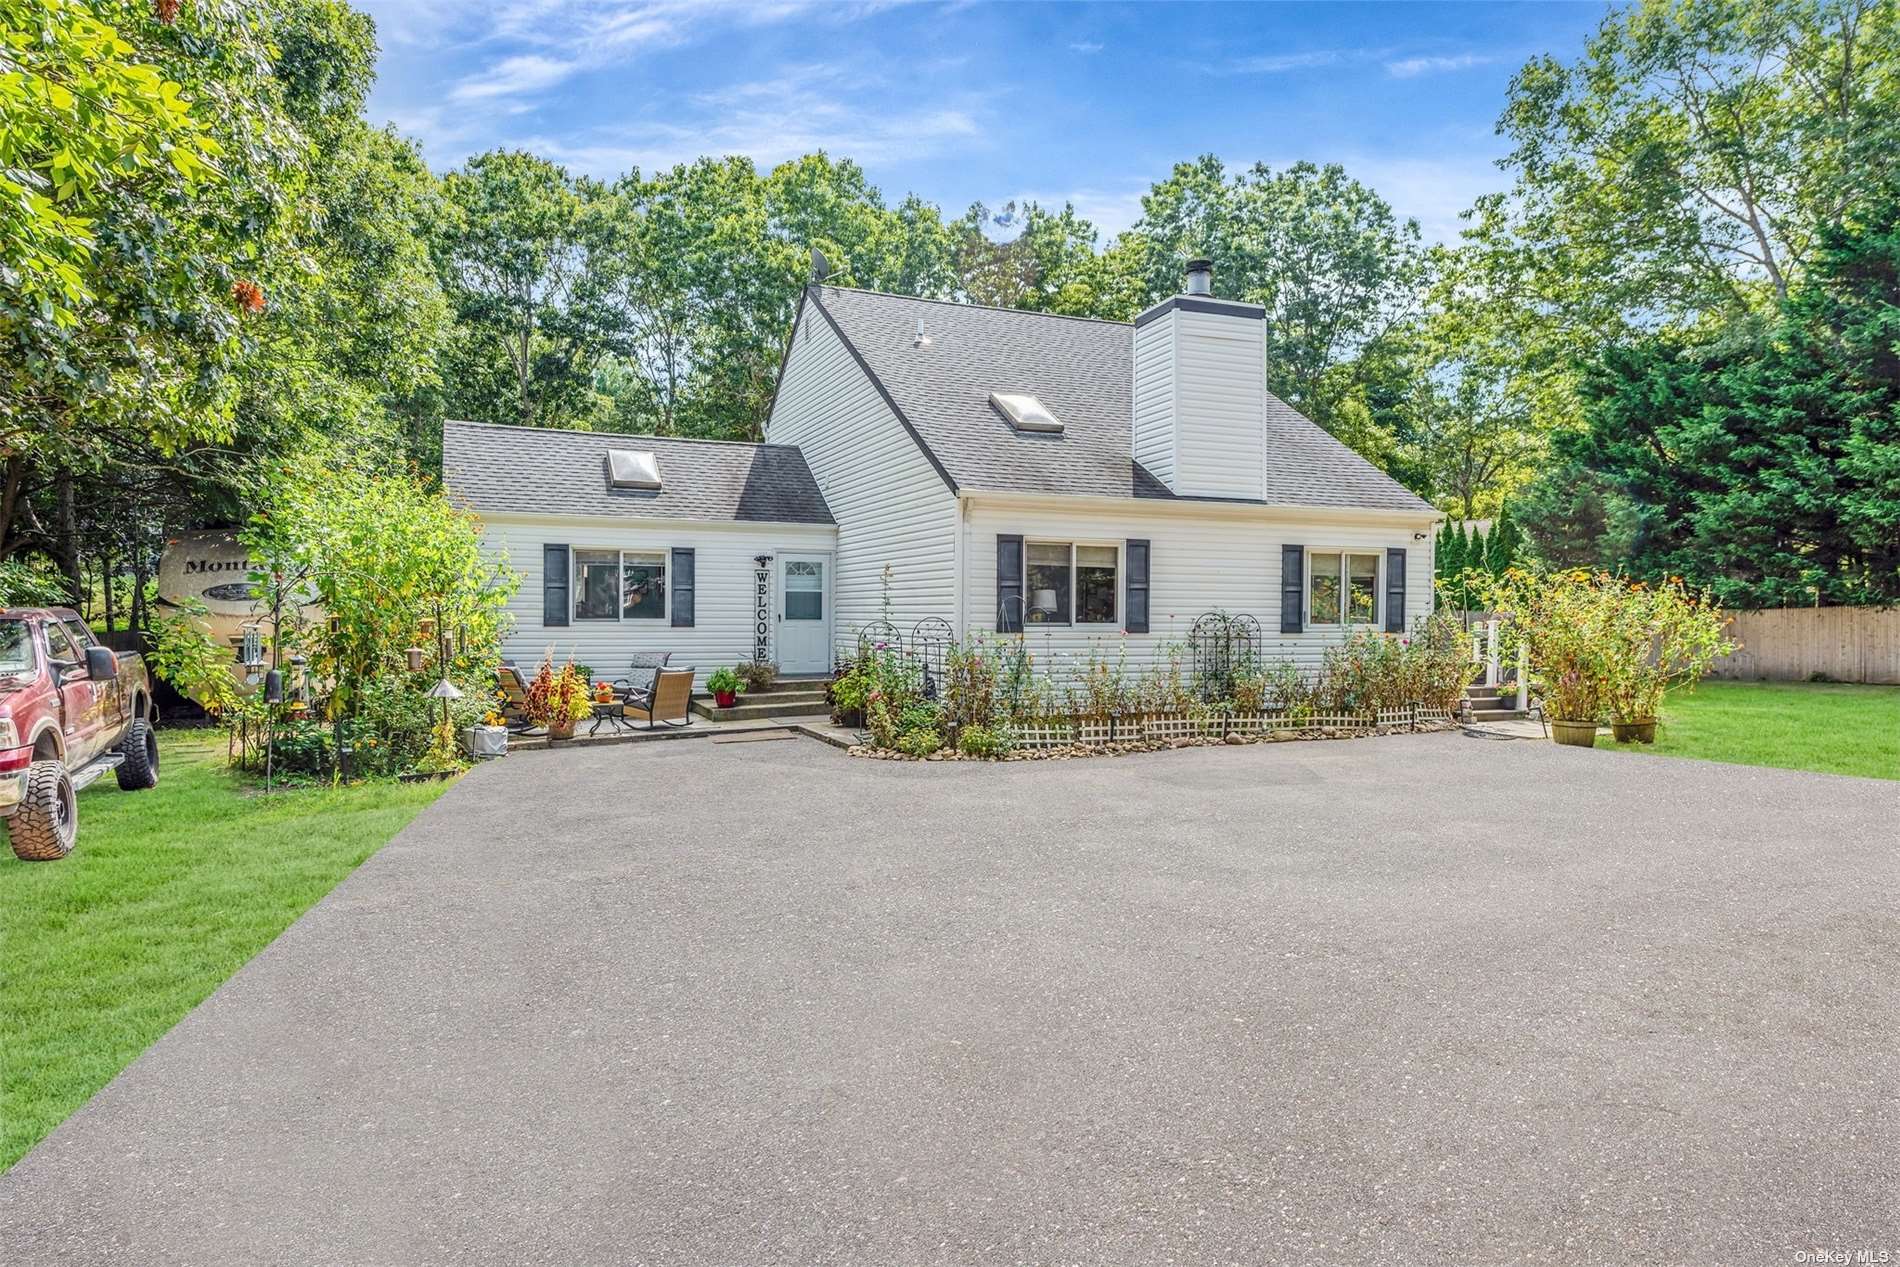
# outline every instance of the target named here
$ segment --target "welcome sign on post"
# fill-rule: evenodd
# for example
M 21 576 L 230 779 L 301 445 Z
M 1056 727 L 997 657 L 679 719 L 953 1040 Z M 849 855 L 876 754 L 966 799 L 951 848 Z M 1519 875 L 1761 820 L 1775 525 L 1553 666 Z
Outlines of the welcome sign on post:
M 772 622 L 771 601 L 771 569 L 772 555 L 755 556 L 755 600 L 754 661 L 761 664 L 768 663 L 770 656 L 770 635 Z

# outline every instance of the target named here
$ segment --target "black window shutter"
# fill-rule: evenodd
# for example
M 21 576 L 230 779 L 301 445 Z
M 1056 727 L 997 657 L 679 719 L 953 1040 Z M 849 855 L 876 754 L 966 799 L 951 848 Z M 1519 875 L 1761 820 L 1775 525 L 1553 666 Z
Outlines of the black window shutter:
M 544 608 L 543 625 L 549 627 L 568 626 L 570 622 L 570 551 L 567 545 L 544 544 L 543 580 Z
M 1282 545 L 1281 607 L 1281 633 L 1299 633 L 1303 631 L 1304 547 L 1299 545 Z
M 1388 548 L 1387 556 L 1385 631 L 1392 633 L 1403 633 L 1406 628 L 1405 595 L 1406 591 L 1406 550 L 1402 548 Z
M 1150 542 L 1145 539 L 1130 539 L 1125 542 L 1124 565 L 1126 573 L 1125 584 L 1125 631 L 1129 633 L 1145 633 L 1149 631 L 1150 614 L 1149 591 L 1150 557 Z
M 998 534 L 997 539 L 997 632 L 1013 633 L 1022 631 L 1023 614 L 1024 553 L 1022 536 Z
M 695 621 L 696 557 L 692 548 L 674 548 L 671 552 L 671 559 L 669 583 L 671 590 L 671 627 L 694 627 Z

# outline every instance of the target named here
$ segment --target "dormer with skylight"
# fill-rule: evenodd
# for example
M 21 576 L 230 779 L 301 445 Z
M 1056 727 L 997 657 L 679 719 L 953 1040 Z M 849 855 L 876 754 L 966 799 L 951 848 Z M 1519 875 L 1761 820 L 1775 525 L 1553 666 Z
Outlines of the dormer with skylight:
M 1036 396 L 1024 393 L 991 392 L 990 401 L 1016 431 L 1037 434 L 1062 434 L 1065 426 Z

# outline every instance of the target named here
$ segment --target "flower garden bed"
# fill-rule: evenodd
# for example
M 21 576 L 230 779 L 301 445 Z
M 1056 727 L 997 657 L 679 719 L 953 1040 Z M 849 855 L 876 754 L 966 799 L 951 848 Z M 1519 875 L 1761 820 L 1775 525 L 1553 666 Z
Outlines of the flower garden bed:
M 1180 748 L 1312 740 L 1345 739 L 1454 730 L 1458 723 L 1442 710 L 1416 709 L 1384 709 L 1376 713 L 1315 714 L 1297 719 L 1278 713 L 1203 716 L 1176 714 L 1109 719 L 1093 718 L 1046 719 L 1010 727 L 1011 750 L 996 756 L 971 756 L 947 747 L 923 757 L 863 743 L 849 748 L 849 755 L 882 760 L 913 761 L 1020 761 L 1120 755 Z

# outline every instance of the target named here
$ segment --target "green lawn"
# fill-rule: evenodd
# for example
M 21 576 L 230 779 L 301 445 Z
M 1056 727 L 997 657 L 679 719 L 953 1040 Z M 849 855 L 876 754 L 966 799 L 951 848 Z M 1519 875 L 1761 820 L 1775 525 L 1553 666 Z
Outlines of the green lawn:
M 1614 744 L 1602 737 L 1599 747 L 1737 763 L 1900 780 L 1900 687 L 1723 681 L 1703 683 L 1692 692 L 1671 694 L 1665 705 L 1656 745 Z
M 0 1171 L 7 1168 L 445 790 L 446 784 L 372 784 L 337 790 L 297 790 L 264 797 L 224 769 L 222 736 L 197 731 L 164 736 L 160 786 L 149 792 L 123 793 L 109 775 L 80 795 L 81 833 L 76 851 L 60 862 L 22 863 L 0 849 Z

